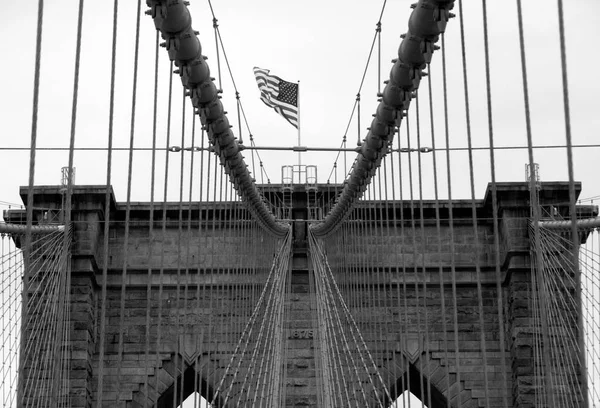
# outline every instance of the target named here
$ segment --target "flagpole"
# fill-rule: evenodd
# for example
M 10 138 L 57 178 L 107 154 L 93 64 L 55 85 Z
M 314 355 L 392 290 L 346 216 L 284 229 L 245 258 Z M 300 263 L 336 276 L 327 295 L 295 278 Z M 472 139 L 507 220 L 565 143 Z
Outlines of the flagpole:
M 300 82 L 298 79 L 297 98 L 298 118 L 298 147 L 302 146 L 301 145 L 301 141 L 300 112 Z M 302 152 L 298 151 L 298 163 L 299 169 L 298 169 L 300 172 L 301 158 L 301 153 Z

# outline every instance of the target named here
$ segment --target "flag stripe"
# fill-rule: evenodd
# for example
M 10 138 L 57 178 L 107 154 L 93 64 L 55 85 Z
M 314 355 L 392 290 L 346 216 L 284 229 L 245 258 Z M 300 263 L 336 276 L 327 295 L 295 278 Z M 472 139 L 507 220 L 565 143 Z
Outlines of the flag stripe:
M 287 82 L 276 76 L 270 75 L 268 70 L 255 67 L 254 72 L 258 87 L 261 93 L 260 99 L 268 106 L 272 108 L 294 126 L 298 129 L 298 108 L 297 104 L 298 88 L 298 84 Z

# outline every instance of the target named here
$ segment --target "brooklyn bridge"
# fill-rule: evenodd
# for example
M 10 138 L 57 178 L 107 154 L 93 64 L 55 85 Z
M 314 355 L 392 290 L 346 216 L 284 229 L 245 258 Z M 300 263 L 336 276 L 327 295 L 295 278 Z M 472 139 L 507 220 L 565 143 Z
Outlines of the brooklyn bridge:
M 308 1 L 293 5 L 272 1 L 151 0 L 100 2 L 38 0 L 35 5 L 12 2 L 0 20 L 10 67 L 2 68 L 1 105 L 4 129 L 1 139 L 0 225 L 1 399 L 5 407 L 453 407 L 600 407 L 600 252 L 597 167 L 599 122 L 597 115 L 599 84 L 590 79 L 588 67 L 599 61 L 589 48 L 600 24 L 600 5 L 590 2 L 522 2 L 431 0 L 378 2 Z

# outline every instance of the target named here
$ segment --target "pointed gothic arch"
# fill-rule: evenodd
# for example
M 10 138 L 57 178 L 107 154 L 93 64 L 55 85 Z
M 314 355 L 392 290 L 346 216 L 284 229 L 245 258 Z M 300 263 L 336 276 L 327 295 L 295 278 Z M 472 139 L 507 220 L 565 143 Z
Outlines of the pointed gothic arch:
M 409 363 L 408 368 L 401 376 L 397 378 L 395 384 L 389 389 L 395 402 L 404 392 L 408 391 L 425 404 L 429 408 L 453 408 L 453 405 L 449 403 L 447 399 L 441 391 L 428 379 L 426 375 L 422 374 L 413 363 Z
M 186 364 L 188 366 L 184 371 L 161 395 L 158 399 L 156 408 L 177 408 L 191 395 L 196 392 L 202 397 L 210 402 L 214 396 L 214 389 L 204 378 L 198 375 L 194 366 L 190 366 Z M 218 408 L 223 407 L 218 397 L 214 404 L 210 408 Z

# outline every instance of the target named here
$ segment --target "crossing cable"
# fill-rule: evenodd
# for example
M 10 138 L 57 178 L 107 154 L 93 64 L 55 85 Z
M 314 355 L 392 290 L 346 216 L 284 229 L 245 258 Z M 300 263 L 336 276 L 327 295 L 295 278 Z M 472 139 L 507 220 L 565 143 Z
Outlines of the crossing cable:
M 541 326 L 540 309 L 538 291 L 537 275 L 533 273 L 537 264 L 537 258 L 532 257 L 531 274 L 531 280 L 529 284 L 531 293 L 528 306 L 529 310 L 532 310 L 533 324 L 536 329 L 533 334 L 533 355 L 534 384 L 537 389 L 542 387 L 541 381 L 545 381 L 543 365 L 543 358 L 541 355 L 540 345 L 542 340 L 540 338 L 539 327 Z M 544 395 L 539 392 L 534 392 L 534 401 L 537 406 L 544 404 Z
M 114 121 L 114 104 L 115 92 L 117 31 L 118 11 L 118 0 L 114 0 L 113 9 L 113 27 L 112 40 L 111 63 L 111 79 L 109 103 L 108 151 L 107 156 L 106 185 L 104 212 L 104 237 L 103 241 L 104 249 L 103 253 L 104 257 L 104 262 L 102 276 L 102 283 L 100 327 L 100 337 L 98 367 L 98 376 L 96 408 L 102 407 L 103 393 L 104 365 L 106 330 L 107 290 L 109 251 L 109 237 L 111 201 L 111 195 L 112 191 L 111 184 L 112 160 L 113 129 Z
M 546 305 L 549 322 L 548 327 L 551 333 L 550 340 L 550 349 L 554 362 L 558 363 L 556 369 L 551 371 L 554 383 L 558 386 L 561 386 L 565 376 L 569 372 L 576 372 L 576 369 L 570 358 L 567 362 L 567 353 L 563 350 L 577 350 L 576 339 L 576 335 L 568 332 L 567 323 L 564 316 L 556 309 L 560 307 L 563 311 L 568 306 L 561 291 L 567 283 L 563 282 L 557 284 L 553 272 L 557 269 L 552 266 L 546 268 L 542 265 L 543 280 L 540 280 L 544 287 L 544 291 L 548 294 L 552 293 L 554 296 L 548 298 Z M 559 394 L 557 399 L 561 399 L 564 406 L 568 405 L 566 394 L 563 392 Z M 560 306 L 556 306 L 559 298 L 562 301 Z M 548 257 L 543 254 L 546 265 Z M 570 389 L 580 388 L 574 385 Z M 554 338 L 558 335 L 559 339 Z
M 338 385 L 339 391 L 334 391 L 333 396 L 337 395 L 341 398 L 345 396 L 346 400 L 342 400 L 338 403 L 342 406 L 350 406 L 350 397 L 348 393 L 348 385 L 346 381 L 346 376 L 342 368 L 349 365 L 348 353 L 345 352 L 350 346 L 346 343 L 339 345 L 343 338 L 343 327 L 339 326 L 338 328 L 340 335 L 337 334 L 334 325 L 328 324 L 330 335 L 330 340 L 328 340 L 327 344 L 333 345 L 333 353 L 335 358 L 333 372 L 337 378 L 334 379 L 333 386 Z M 328 315 L 328 321 L 331 322 L 334 320 L 332 316 L 332 307 L 326 307 L 325 311 Z M 346 357 L 345 361 L 340 360 L 342 354 Z M 352 365 L 356 367 L 355 363 L 352 359 Z M 322 290 L 321 285 L 317 288 Z
M 331 324 L 325 322 L 330 322 L 332 319 L 330 311 L 327 305 L 327 300 L 323 294 L 323 289 L 319 279 L 317 283 L 317 275 L 311 261 L 311 269 L 309 270 L 311 287 L 310 288 L 312 304 L 320 303 L 316 309 L 316 314 L 317 330 L 314 338 L 315 348 L 318 352 L 317 358 L 315 364 L 317 372 L 321 374 L 322 379 L 317 383 L 329 386 L 331 382 L 333 387 L 337 386 L 338 391 L 330 391 L 328 386 L 327 394 L 321 385 L 317 390 L 319 397 L 318 405 L 338 405 L 351 406 L 348 390 L 348 384 L 346 380 L 346 375 L 342 371 L 343 365 L 341 362 L 339 342 L 343 332 L 337 335 Z M 332 375 L 333 379 L 327 379 L 325 370 L 329 366 L 326 364 L 328 355 L 325 351 L 328 345 L 333 356 L 333 366 L 330 371 Z M 346 350 L 342 344 L 343 353 L 346 357 L 346 367 L 350 366 Z M 334 401 L 323 401 L 328 398 L 334 398 Z M 346 402 L 340 400 L 346 395 Z
M 313 268 L 315 272 L 315 276 L 318 280 L 315 285 L 318 300 L 317 301 L 318 307 L 319 332 L 324 334 L 321 339 L 322 361 L 322 369 L 323 382 L 327 388 L 324 391 L 324 397 L 326 401 L 337 393 L 333 389 L 335 380 L 332 376 L 336 374 L 335 362 L 331 356 L 333 347 L 332 342 L 338 337 L 342 337 L 347 344 L 344 334 L 341 331 L 340 336 L 335 335 L 333 326 L 336 321 L 331 312 L 334 307 L 331 300 L 328 296 L 328 292 L 324 292 L 325 283 L 322 278 L 323 274 L 320 264 L 315 264 Z M 366 405 L 368 403 L 363 390 L 363 398 Z M 356 379 L 360 384 L 358 374 L 356 371 Z M 310 258 L 316 260 L 317 256 L 315 253 L 315 258 Z
M 564 389 L 578 391 L 584 399 L 578 381 L 569 383 L 568 378 L 574 378 L 570 373 L 576 373 L 578 365 L 569 355 L 569 351 L 575 351 L 575 360 L 579 355 L 577 340 L 578 325 L 572 322 L 572 316 L 565 316 L 564 310 L 576 310 L 577 306 L 575 300 L 570 297 L 565 300 L 566 291 L 573 286 L 574 280 L 563 278 L 564 272 L 548 262 L 556 261 L 555 257 L 544 253 L 544 263 L 542 267 L 546 276 L 543 282 L 546 286 L 545 291 L 554 295 L 550 299 L 548 311 L 550 324 L 553 361 L 555 365 L 553 372 L 556 384 Z M 570 405 L 567 393 L 563 392 L 558 395 L 563 399 L 565 406 Z M 544 248 L 555 248 L 558 246 L 544 243 Z M 579 395 L 574 395 L 575 399 L 579 399 Z
M 341 391 L 336 393 L 332 388 L 338 380 L 337 370 L 334 362 L 329 361 L 330 357 L 329 349 L 332 348 L 331 343 L 339 337 L 343 336 L 343 332 L 338 336 L 332 334 L 331 315 L 326 297 L 323 293 L 323 285 L 317 270 L 317 266 L 312 261 L 309 266 L 309 272 L 311 300 L 312 304 L 316 305 L 314 315 L 316 322 L 316 329 L 314 338 L 315 348 L 315 366 L 320 378 L 317 379 L 318 389 L 318 404 L 330 406 L 339 404 L 338 400 L 332 401 L 331 399 L 342 395 Z
M 571 277 L 569 272 L 573 270 L 570 239 L 563 237 L 552 231 L 541 228 L 539 238 L 542 250 L 542 265 L 536 264 L 536 269 L 547 277 L 539 283 L 546 285 L 545 292 L 553 295 L 548 297 L 548 302 L 542 307 L 548 307 L 549 313 L 550 329 L 555 332 L 550 335 L 552 343 L 552 361 L 556 362 L 552 370 L 558 378 L 554 379 L 560 389 L 577 390 L 581 393 L 580 398 L 585 399 L 578 380 L 573 383 L 568 383 L 569 378 L 574 378 L 571 373 L 576 373 L 580 362 L 579 359 L 580 353 L 577 336 L 580 331 L 577 323 L 578 319 L 572 312 L 578 308 L 576 294 L 570 295 L 571 288 L 576 288 L 575 277 Z M 564 406 L 570 405 L 567 393 L 559 392 L 558 398 L 562 398 Z M 573 350 L 574 358 L 569 358 L 569 353 L 564 350 Z M 530 231 L 533 235 L 533 226 L 529 224 Z M 576 399 L 580 396 L 573 395 Z
M 278 254 L 274 262 L 259 300 L 255 307 L 252 315 L 248 321 L 245 328 L 231 357 L 229 364 L 221 378 L 213 399 L 214 400 L 218 397 L 225 380 L 228 376 L 228 374 L 231 369 L 236 358 L 240 358 L 233 375 L 237 375 L 240 371 L 240 367 L 249 344 L 251 340 L 251 336 L 254 329 L 254 323 L 257 319 L 263 304 L 267 291 L 272 294 L 275 286 L 275 284 L 270 284 L 275 279 L 274 274 L 278 273 L 277 266 L 280 261 L 278 260 L 284 257 Z M 228 385 L 228 393 L 230 395 L 234 380 Z M 239 352 L 241 346 L 243 350 Z M 269 296 L 269 301 L 272 299 Z M 263 324 L 265 319 L 262 320 Z
M 543 267 L 556 275 L 552 278 L 554 282 L 558 279 L 565 281 L 564 286 L 568 288 L 574 288 L 576 284 L 575 278 L 565 271 L 573 270 L 572 261 L 572 257 L 569 255 L 571 251 L 571 243 L 569 239 L 550 229 L 542 228 L 540 230 L 540 238 L 542 243 L 544 264 Z M 593 262 L 597 254 L 592 253 L 592 265 L 588 266 L 589 255 L 582 249 L 580 259 L 584 259 L 580 263 L 580 267 L 584 270 L 592 269 L 592 271 L 600 269 L 597 261 Z M 594 291 L 597 291 L 599 287 L 593 287 L 591 292 L 587 287 L 582 287 L 582 293 L 590 298 L 594 299 Z M 577 302 L 574 297 L 570 297 L 569 306 L 564 310 L 573 310 L 577 308 Z M 600 310 L 600 305 L 591 305 L 594 311 Z M 574 343 L 573 348 L 578 348 L 578 345 Z M 575 338 L 577 334 L 573 333 L 571 337 Z M 592 316 L 588 321 L 594 321 Z M 595 341 L 600 340 L 596 335 Z M 531 224 L 529 229 L 533 230 Z M 552 300 L 555 300 L 553 296 Z
M 61 372 L 57 371 L 63 360 L 57 360 L 63 353 L 57 353 L 57 347 L 59 343 L 57 325 L 62 317 L 57 314 L 63 310 L 55 308 L 63 298 L 57 296 L 57 291 L 63 291 L 65 273 L 60 260 L 66 255 L 62 250 L 65 233 L 55 232 L 51 234 L 44 234 L 41 239 L 32 240 L 28 255 L 31 261 L 29 265 L 31 272 L 36 272 L 29 275 L 30 289 L 27 304 L 23 305 L 18 303 L 18 297 L 22 295 L 18 289 L 20 277 L 24 262 L 24 256 L 21 261 L 13 261 L 14 255 L 10 255 L 8 261 L 8 268 L 13 271 L 14 281 L 7 281 L 15 295 L 7 304 L 3 304 L 2 308 L 10 310 L 14 306 L 14 313 L 4 313 L 4 317 L 9 316 L 9 324 L 14 319 L 14 327 L 13 331 L 15 338 L 13 345 L 15 349 L 14 360 L 18 355 L 30 364 L 27 371 L 21 366 L 15 368 L 15 375 L 18 371 L 25 371 L 29 374 L 16 392 L 22 392 L 23 400 L 35 400 L 37 404 L 43 399 L 48 400 L 52 397 L 56 398 L 54 376 L 60 376 Z M 41 360 L 46 368 L 46 380 L 48 384 L 39 388 L 44 388 L 44 395 L 37 394 L 35 388 L 31 392 L 32 377 L 41 378 L 42 372 L 37 366 Z M 19 309 L 28 309 L 28 315 L 22 315 Z M 25 346 L 19 349 L 17 345 L 19 338 Z M 15 394 L 9 393 L 8 398 L 15 402 Z M 12 367 L 13 359 L 9 354 L 9 366 Z M 20 332 L 16 329 L 20 325 L 26 328 Z M 45 347 L 33 347 L 37 344 L 45 344 Z M 13 381 L 9 379 L 11 390 L 16 376 Z M 7 289 L 3 289 L 3 296 Z M 3 377 L 3 383 L 7 378 Z M 12 253 L 17 254 L 16 250 Z
M 256 406 L 258 400 L 261 404 L 265 400 L 269 401 L 269 396 L 268 387 L 270 386 L 270 382 L 267 377 L 267 373 L 271 373 L 274 371 L 265 367 L 268 365 L 268 358 L 262 354 L 260 358 L 254 358 L 250 359 L 249 365 L 246 369 L 250 372 L 250 376 L 252 380 L 257 379 L 253 385 L 242 385 L 240 388 L 239 395 L 236 405 L 237 407 L 241 403 L 243 395 L 246 390 L 249 390 L 245 400 L 245 404 L 250 400 L 251 394 L 250 390 L 254 390 L 254 395 L 252 398 L 252 406 Z M 273 322 L 273 319 L 269 319 L 266 314 L 261 317 L 261 322 L 268 321 L 270 326 Z M 258 373 L 255 376 L 254 372 L 257 360 L 261 361 Z M 248 373 L 244 378 L 244 384 L 248 381 Z M 268 330 L 273 330 L 271 325 Z M 239 336 L 240 340 L 243 336 Z M 258 347 L 254 346 L 255 350 Z
M 346 320 L 344 325 L 340 322 L 337 312 L 334 319 L 333 315 L 330 319 L 338 322 L 339 329 L 341 333 L 341 340 L 344 340 L 343 347 L 347 356 L 345 363 L 348 367 L 348 373 L 349 379 L 354 378 L 354 382 L 360 385 L 360 397 L 365 398 L 364 388 L 358 370 L 358 363 L 356 357 L 357 352 L 354 347 L 352 349 L 348 340 L 348 336 L 343 333 L 351 331 L 350 322 Z M 361 259 L 359 256 L 358 263 L 355 256 L 351 266 L 352 270 L 351 283 L 354 293 L 358 293 L 360 283 L 358 272 L 361 265 Z M 356 248 L 356 243 L 352 242 L 350 248 L 346 247 L 342 244 L 341 256 L 344 261 L 349 259 L 351 248 Z M 359 397 L 356 393 L 356 387 L 352 387 L 353 396 L 356 406 L 360 406 Z M 357 310 L 356 298 L 353 296 L 346 296 L 345 300 L 354 303 L 354 310 Z M 349 233 L 352 240 L 353 241 L 358 237 L 364 236 L 358 233 L 356 234 Z M 358 224 L 350 224 L 350 227 L 358 228 Z M 339 272 L 343 273 L 345 268 L 338 272 L 338 279 L 341 277 Z M 350 382 L 347 387 L 351 386 L 353 382 Z M 323 272 L 320 273 L 322 278 Z M 331 310 L 327 309 L 331 314 Z M 345 238 L 348 239 L 348 234 Z
M 382 97 L 369 131 L 354 162 L 351 172 L 335 205 L 322 222 L 311 226 L 315 235 L 324 236 L 332 232 L 349 214 L 358 199 L 363 193 L 387 152 L 388 143 L 393 140 L 395 129 L 401 123 L 403 112 L 409 108 L 413 90 L 417 89 L 422 75 L 421 70 L 425 63 L 431 60 L 434 44 L 445 30 L 446 24 L 451 15 L 449 11 L 454 5 L 453 1 L 435 2 L 433 11 L 429 3 L 425 4 L 424 0 L 419 0 L 409 19 L 409 31 L 399 47 L 399 59 L 394 62 L 389 81 L 383 91 Z
M 330 359 L 327 354 L 324 360 L 329 362 L 326 367 L 333 365 L 333 369 L 328 370 L 337 378 L 330 378 L 324 383 L 332 388 L 336 385 L 339 387 L 344 386 L 343 390 L 330 390 L 330 394 L 334 396 L 339 396 L 346 395 L 347 402 L 341 401 L 342 405 L 350 406 L 349 400 L 349 396 L 347 392 L 348 387 L 343 374 L 337 375 L 338 371 L 344 366 L 341 361 L 338 342 L 343 340 L 342 350 L 350 350 L 350 345 L 345 334 L 338 314 L 333 312 L 336 312 L 335 300 L 331 298 L 330 293 L 323 290 L 326 286 L 323 276 L 324 275 L 320 263 L 314 271 L 318 272 L 319 283 L 316 287 L 317 292 L 321 298 L 319 304 L 323 307 L 319 308 L 321 316 L 321 320 L 320 330 L 325 333 L 324 345 L 324 349 L 332 349 L 331 354 L 338 358 Z M 349 374 L 354 374 L 357 383 L 361 384 L 356 362 L 350 353 L 350 364 L 346 361 L 347 365 L 354 369 Z M 361 388 L 361 394 L 365 403 L 368 404 L 362 385 Z M 337 326 L 339 334 L 334 330 Z M 349 354 L 346 351 L 345 355 Z
M 209 69 L 201 53 L 201 45 L 197 37 L 197 33 L 191 28 L 191 16 L 184 0 L 169 1 L 161 0 L 149 0 L 148 4 L 151 9 L 146 13 L 152 16 L 157 29 L 161 31 L 171 61 L 177 63 L 184 87 L 188 89 L 193 104 L 198 110 L 202 123 L 206 127 L 209 139 L 222 164 L 226 169 L 231 181 L 249 209 L 260 222 L 267 231 L 276 236 L 283 237 L 290 226 L 277 222 L 265 204 L 246 166 L 241 153 L 241 149 L 231 130 L 221 102 L 219 98 L 219 91 L 210 77 Z
M 469 163 L 469 175 L 471 198 L 471 207 L 474 245 L 474 251 L 478 307 L 479 322 L 480 330 L 480 344 L 483 360 L 483 366 L 487 367 L 488 360 L 485 334 L 486 332 L 485 328 L 483 298 L 483 292 L 481 278 L 481 267 L 479 237 L 475 196 L 474 166 L 472 149 L 468 151 Z M 466 122 L 466 130 L 468 146 L 472 147 L 472 141 L 470 117 L 470 108 L 467 69 L 466 50 L 466 46 L 464 33 L 463 0 L 458 0 L 460 20 L 459 21 L 462 57 L 462 67 Z M 484 377 L 485 405 L 490 407 L 489 394 L 489 382 L 487 368 L 484 372 Z
M 256 322 L 257 322 L 264 304 L 265 313 L 271 308 L 274 301 L 274 296 L 281 292 L 280 284 L 282 279 L 283 272 L 287 270 L 291 245 L 291 234 L 288 234 L 284 240 L 278 252 L 277 252 L 268 276 L 257 303 L 250 318 L 247 323 L 227 366 L 223 375 L 222 375 L 213 397 L 211 404 L 215 403 L 222 393 L 224 396 L 224 405 L 230 397 L 235 378 L 240 372 L 241 365 L 245 355 L 250 345 Z M 259 335 L 257 341 L 261 341 L 264 328 L 265 320 L 266 314 L 260 322 Z M 230 383 L 225 391 L 223 388 L 230 372 L 234 372 Z M 255 354 L 258 349 L 254 346 L 253 353 Z
M 507 398 L 508 386 L 506 360 L 505 321 L 503 309 L 504 302 L 502 284 L 502 277 L 500 265 L 499 220 L 499 213 L 497 193 L 494 139 L 493 119 L 490 65 L 490 55 L 488 35 L 487 0 L 482 0 L 482 7 L 483 30 L 484 48 L 484 55 L 486 79 L 486 98 L 488 125 L 488 137 L 489 141 L 492 206 L 495 265 L 497 307 L 499 330 L 500 358 L 501 362 L 501 375 L 503 388 L 502 399 L 504 407 L 508 408 L 508 400 Z M 435 150 L 435 144 L 432 145 Z M 434 156 L 433 154 L 435 164 L 435 153 Z
M 320 338 L 320 349 L 323 351 L 321 359 L 323 361 L 321 371 L 324 385 L 330 387 L 330 379 L 326 371 L 329 366 L 327 355 L 325 352 L 331 342 L 331 336 L 328 336 L 332 326 L 337 324 L 340 328 L 340 336 L 344 343 L 343 349 L 349 354 L 352 370 L 349 374 L 354 377 L 356 383 L 360 385 L 360 395 L 364 404 L 369 405 L 368 399 L 363 386 L 357 363 L 354 358 L 354 353 L 359 349 L 352 347 L 345 333 L 343 325 L 336 308 L 329 297 L 330 293 L 324 290 L 327 286 L 325 278 L 324 266 L 317 247 L 313 253 L 311 250 L 311 258 L 315 275 L 315 287 L 317 296 L 317 300 L 319 324 L 319 335 L 323 334 L 325 338 Z M 352 331 L 348 334 L 352 337 Z
M 37 299 L 37 305 L 44 305 L 35 312 L 32 324 L 35 334 L 32 333 L 32 337 L 37 339 L 39 343 L 47 345 L 45 348 L 34 346 L 35 341 L 30 341 L 27 348 L 24 352 L 28 355 L 32 355 L 33 369 L 30 370 L 31 374 L 28 378 L 24 386 L 24 401 L 31 399 L 39 405 L 43 405 L 50 404 L 57 405 L 58 401 L 50 399 L 54 394 L 53 385 L 49 377 L 52 370 L 50 365 L 50 359 L 47 350 L 52 349 L 54 345 L 52 341 L 54 335 L 56 335 L 56 321 L 53 317 L 57 314 L 56 305 L 56 289 L 58 285 L 59 275 L 55 269 L 55 265 L 48 263 L 41 276 L 37 287 L 44 287 Z M 47 324 L 43 327 L 38 323 L 44 320 Z M 35 386 L 39 384 L 43 384 L 43 386 Z M 61 244 L 57 243 L 57 247 Z
M 363 336 L 358 328 L 357 323 L 344 300 L 328 262 L 326 256 L 324 255 L 322 242 L 318 242 L 316 237 L 309 231 L 309 243 L 311 247 L 311 254 L 315 254 L 316 266 L 320 265 L 319 271 L 324 278 L 323 282 L 325 289 L 330 297 L 334 298 L 339 306 L 334 308 L 334 314 L 338 316 L 338 308 L 341 309 L 342 314 L 349 324 L 351 335 L 354 343 L 357 347 L 363 368 L 368 374 L 370 369 L 367 365 L 372 367 L 374 376 L 377 378 L 386 397 L 391 400 L 389 392 L 374 361 L 373 357 L 367 346 Z M 369 374 L 369 380 L 373 388 L 373 392 L 380 404 L 382 400 L 377 392 L 377 388 L 372 382 L 373 380 Z M 340 318 L 336 317 L 336 320 L 341 322 Z
M 2 396 L 0 394 L 0 401 L 6 406 L 11 406 L 17 404 L 15 388 L 16 384 L 18 365 L 19 343 L 19 326 L 21 322 L 20 306 L 22 278 L 23 260 L 22 251 L 14 246 L 9 235 L 0 232 L 1 250 L 0 257 L 0 270 L 2 270 L 2 281 L 0 282 L 1 298 L 0 312 L 3 317 L 3 325 L 0 337 L 0 353 L 2 357 L 2 363 L 0 371 Z
M 48 243 L 43 250 L 31 255 L 33 259 L 31 270 L 37 271 L 29 278 L 32 283 L 28 307 L 29 315 L 23 319 L 26 323 L 26 329 L 21 336 L 27 338 L 27 346 L 20 351 L 33 366 L 33 370 L 29 365 L 28 377 L 23 386 L 24 400 L 32 400 L 38 404 L 44 401 L 51 401 L 56 406 L 61 406 L 58 393 L 62 377 L 63 359 L 64 355 L 59 348 L 64 340 L 62 329 L 66 296 L 64 292 L 66 288 L 67 272 L 66 268 L 70 252 L 63 252 L 64 235 L 71 236 L 70 231 L 63 233 L 57 233 L 50 237 L 46 236 Z M 42 343 L 45 347 L 37 347 Z

